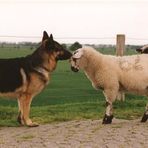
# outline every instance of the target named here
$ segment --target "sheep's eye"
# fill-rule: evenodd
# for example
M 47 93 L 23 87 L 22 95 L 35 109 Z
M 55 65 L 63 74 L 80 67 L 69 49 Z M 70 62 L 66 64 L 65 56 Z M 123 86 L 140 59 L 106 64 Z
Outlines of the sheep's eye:
M 74 54 L 78 53 L 78 51 L 74 51 Z
M 77 60 L 76 58 L 72 58 L 75 63 Z

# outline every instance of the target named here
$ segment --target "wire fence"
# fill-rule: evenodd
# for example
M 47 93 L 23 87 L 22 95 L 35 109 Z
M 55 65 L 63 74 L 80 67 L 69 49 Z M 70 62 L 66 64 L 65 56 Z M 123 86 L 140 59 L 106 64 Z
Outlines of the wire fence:
M 103 39 L 101 40 L 108 39 L 116 39 L 116 37 L 85 37 L 81 36 L 83 37 L 75 36 L 71 36 L 67 37 L 56 37 L 56 39 Z M 0 38 L 39 38 L 40 40 L 41 36 L 23 36 L 9 35 L 0 35 Z M 133 40 L 148 40 L 148 38 L 138 38 L 130 37 L 126 37 L 126 39 Z
M 62 37 L 55 37 L 55 39 L 60 40 L 62 40 L 66 42 L 67 40 L 67 42 L 71 40 L 72 42 L 77 41 L 82 41 L 87 43 L 90 40 L 89 44 L 92 41 L 101 41 L 100 44 L 103 43 L 110 43 L 115 44 L 116 42 L 116 37 L 92 37 L 76 36 L 64 36 Z M 13 43 L 15 41 L 17 42 L 22 41 L 26 41 L 30 42 L 34 41 L 38 42 L 43 37 L 39 36 L 30 36 L 14 35 L 0 35 L 0 42 L 11 42 L 11 39 Z M 130 43 L 132 44 L 136 43 L 136 45 L 139 41 L 139 44 L 147 44 L 148 42 L 148 38 L 140 38 L 130 37 L 126 36 L 126 44 L 130 44 Z M 109 42 L 106 42 L 107 41 Z

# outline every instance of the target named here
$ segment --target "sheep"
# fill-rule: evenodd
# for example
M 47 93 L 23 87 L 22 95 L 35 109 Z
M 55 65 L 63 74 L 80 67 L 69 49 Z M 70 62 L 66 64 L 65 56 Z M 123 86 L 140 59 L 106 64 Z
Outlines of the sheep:
M 92 86 L 97 90 L 102 88 L 106 101 L 106 109 L 105 113 L 102 124 L 108 124 L 112 123 L 113 115 L 113 103 L 116 99 L 119 92 L 126 92 L 126 91 L 137 94 L 142 95 L 148 96 L 148 58 L 146 54 L 135 55 L 119 57 L 110 55 L 105 55 L 101 53 L 90 47 L 83 47 L 78 49 L 73 53 L 73 54 L 70 60 L 71 67 L 72 71 L 77 72 L 81 69 L 82 70 L 84 71 L 88 79 L 92 82 Z M 143 116 L 141 122 L 145 122 L 148 118 L 148 105 L 147 105 Z

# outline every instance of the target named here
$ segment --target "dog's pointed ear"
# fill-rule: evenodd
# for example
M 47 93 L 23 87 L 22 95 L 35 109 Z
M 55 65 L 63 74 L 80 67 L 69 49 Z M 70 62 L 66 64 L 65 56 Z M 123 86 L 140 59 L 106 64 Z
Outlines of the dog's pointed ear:
M 45 34 L 45 38 L 42 42 L 43 46 L 47 49 L 51 48 L 49 49 L 52 50 L 50 49 L 54 49 L 54 42 L 52 34 L 50 34 L 50 38 L 46 32 L 45 33 L 43 36 L 43 38 Z M 46 39 L 47 39 L 47 40 L 46 41 Z
M 50 39 L 51 43 L 53 40 L 53 36 L 54 35 L 50 34 Z
M 42 42 L 47 39 L 49 38 L 49 37 L 46 31 L 44 31 L 43 34 Z

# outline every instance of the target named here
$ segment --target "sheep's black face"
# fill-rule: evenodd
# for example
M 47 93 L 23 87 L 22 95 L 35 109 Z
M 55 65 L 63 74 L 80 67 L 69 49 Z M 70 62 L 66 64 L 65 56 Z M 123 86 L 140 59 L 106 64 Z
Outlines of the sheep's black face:
M 139 48 L 135 50 L 139 53 L 142 53 L 142 49 L 140 48 Z
M 84 49 L 80 48 L 76 50 L 73 54 L 70 60 L 71 66 L 71 70 L 75 72 L 78 72 L 80 68 L 80 64 L 81 58 L 83 55 L 83 50 Z M 81 66 L 82 66 L 82 65 L 81 64 Z
M 72 66 L 71 66 L 71 70 L 74 72 L 78 72 L 80 70 L 76 68 Z
M 71 70 L 74 72 L 78 72 L 79 71 L 79 67 L 77 61 L 78 60 L 72 57 L 70 60 L 71 66 Z
M 148 45 L 146 45 L 140 48 L 136 49 L 137 52 L 142 53 L 148 54 Z

